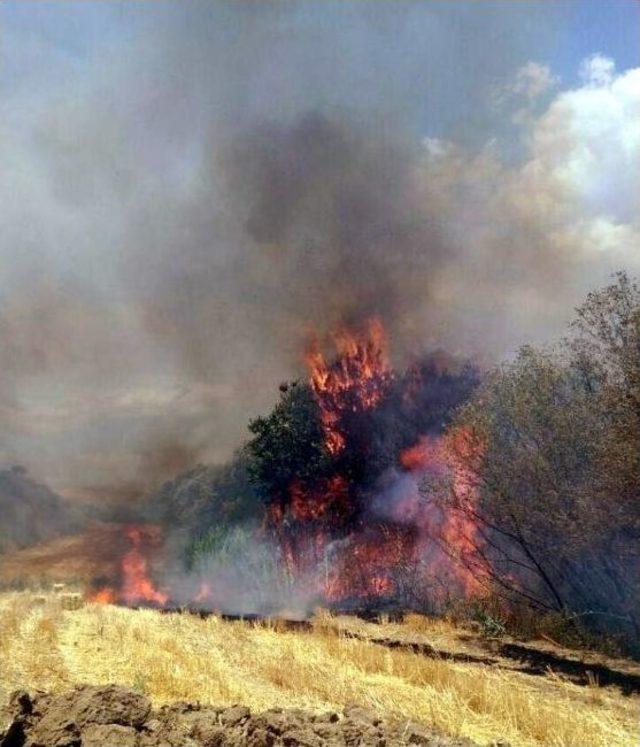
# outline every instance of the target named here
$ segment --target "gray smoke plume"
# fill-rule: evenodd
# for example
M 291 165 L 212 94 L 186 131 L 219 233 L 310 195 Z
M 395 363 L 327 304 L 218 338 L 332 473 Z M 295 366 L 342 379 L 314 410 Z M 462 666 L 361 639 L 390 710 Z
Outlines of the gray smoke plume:
M 553 74 L 531 59 L 549 59 L 565 9 L 541 4 L 354 3 L 186 2 L 171 4 L 71 4 L 51 12 L 35 3 L 29 22 L 5 13 L 9 85 L 2 106 L 3 170 L 0 189 L 5 224 L 0 242 L 1 458 L 25 464 L 35 476 L 74 497 L 131 498 L 197 461 L 224 461 L 245 438 L 247 420 L 272 406 L 279 381 L 303 374 L 301 355 L 308 336 L 378 315 L 387 326 L 395 359 L 407 360 L 432 347 L 493 360 L 527 341 L 545 339 L 561 330 L 584 291 L 621 266 L 636 268 L 637 208 L 628 205 L 635 183 L 623 131 L 632 119 L 636 80 L 597 60 L 585 68 L 583 83 L 574 91 L 558 92 Z M 601 95 L 599 111 L 629 111 L 629 119 L 615 119 L 604 140 L 585 126 L 588 96 Z M 525 95 L 517 123 L 494 103 Z M 600 179 L 612 169 L 617 179 L 606 178 L 606 206 L 599 203 Z M 579 153 L 595 152 L 595 165 L 580 171 Z M 568 162 L 580 179 L 577 186 L 566 181 Z
M 301 330 L 314 329 L 322 333 L 343 325 L 357 325 L 374 316 L 381 317 L 392 341 L 401 347 L 401 327 L 432 303 L 431 285 L 443 263 L 454 261 L 454 250 L 440 235 L 437 218 L 422 201 L 414 167 L 419 158 L 419 145 L 382 126 L 370 127 L 336 118 L 331 120 L 319 112 L 309 112 L 287 125 L 262 124 L 236 138 L 223 153 L 220 162 L 225 181 L 225 204 L 252 242 L 252 280 L 270 293 L 265 304 Z

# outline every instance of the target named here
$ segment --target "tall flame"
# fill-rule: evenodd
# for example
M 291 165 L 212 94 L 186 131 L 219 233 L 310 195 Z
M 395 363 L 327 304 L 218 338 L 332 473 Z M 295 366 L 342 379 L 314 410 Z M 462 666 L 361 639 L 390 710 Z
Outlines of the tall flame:
M 369 532 L 353 534 L 333 561 L 330 570 L 323 580 L 323 595 L 328 602 L 337 602 L 350 597 L 370 599 L 392 595 L 396 589 L 395 573 L 413 560 L 415 547 L 411 529 L 404 527 L 379 526 L 372 528 Z
M 448 473 L 450 478 L 450 493 L 446 502 L 423 508 L 417 522 L 422 528 L 423 544 L 437 542 L 436 551 L 431 550 L 429 571 L 455 580 L 461 587 L 466 597 L 481 594 L 489 570 L 480 551 L 483 541 L 478 524 L 474 517 L 478 498 L 477 487 L 464 464 L 471 458 L 478 460 L 482 458 L 482 445 L 475 442 L 466 428 L 453 428 L 445 436 L 433 437 L 422 436 L 417 443 L 401 452 L 399 460 L 403 468 L 417 476 Z M 417 496 L 412 496 L 409 500 L 417 500 Z
M 143 552 L 143 543 L 157 543 L 161 537 L 158 527 L 153 527 L 132 525 L 125 528 L 124 533 L 131 543 L 131 547 L 122 560 L 123 583 L 121 593 L 123 600 L 129 604 L 136 604 L 142 602 L 150 602 L 163 605 L 168 601 L 168 595 L 156 589 L 148 574 L 148 562 Z
M 320 408 L 320 416 L 325 435 L 325 446 L 331 454 L 338 454 L 345 446 L 345 438 L 339 427 L 341 413 L 347 410 L 355 411 L 372 409 L 378 405 L 392 376 L 388 362 L 387 341 L 383 326 L 379 319 L 375 318 L 368 322 L 360 334 L 344 328 L 335 333 L 333 337 L 337 353 L 335 361 L 328 363 L 320 349 L 317 338 L 313 339 L 306 355 L 306 361 L 310 375 L 310 382 Z
M 470 596 L 478 591 L 476 549 L 480 539 L 470 508 L 476 500 L 476 492 L 454 456 L 465 443 L 465 434 L 455 431 L 449 436 L 421 435 L 416 442 L 397 455 L 398 468 L 388 495 L 381 496 L 383 507 L 369 511 L 363 522 L 357 518 L 355 487 L 345 475 L 338 473 L 311 486 L 294 479 L 289 488 L 287 508 L 274 504 L 269 515 L 290 572 L 331 602 L 357 597 L 368 599 L 398 593 L 398 579 L 418 568 L 445 588 L 456 588 Z M 328 362 L 315 339 L 307 354 L 310 384 L 319 407 L 327 451 L 334 457 L 351 448 L 362 448 L 350 442 L 349 415 L 380 407 L 394 378 L 388 360 L 386 335 L 380 321 L 374 318 L 357 332 L 343 328 L 334 335 L 337 356 Z M 421 484 L 427 478 L 439 483 L 448 480 L 456 500 L 450 503 L 425 494 Z M 420 382 L 410 379 L 405 386 L 421 386 Z M 346 525 L 340 519 L 345 516 L 351 517 Z M 367 427 L 356 422 L 357 428 Z
M 123 528 L 123 534 L 130 543 L 130 547 L 123 556 L 121 562 L 121 583 L 119 588 L 109 587 L 103 587 L 88 593 L 88 599 L 93 602 L 105 604 L 120 602 L 130 605 L 149 603 L 162 606 L 166 604 L 169 598 L 167 594 L 157 589 L 149 576 L 148 561 L 145 553 L 152 547 L 159 545 L 162 539 L 162 535 L 159 527 L 151 525 L 128 525 Z

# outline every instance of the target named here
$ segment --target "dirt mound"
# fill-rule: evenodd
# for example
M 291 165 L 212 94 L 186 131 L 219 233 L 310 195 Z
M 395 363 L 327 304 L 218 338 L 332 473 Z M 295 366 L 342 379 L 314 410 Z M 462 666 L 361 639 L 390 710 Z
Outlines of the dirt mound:
M 450 739 L 420 725 L 410 722 L 387 723 L 370 710 L 358 707 L 347 708 L 343 713 L 315 713 L 292 709 L 273 709 L 253 715 L 245 706 L 214 707 L 188 703 L 179 703 L 153 711 L 146 696 L 116 685 L 101 686 L 81 686 L 62 694 L 15 692 L 3 712 L 0 724 L 0 747 L 243 747 L 286 747 L 357 746 L 386 747 L 407 745 L 427 745 L 431 747 L 474 747 L 470 741 Z

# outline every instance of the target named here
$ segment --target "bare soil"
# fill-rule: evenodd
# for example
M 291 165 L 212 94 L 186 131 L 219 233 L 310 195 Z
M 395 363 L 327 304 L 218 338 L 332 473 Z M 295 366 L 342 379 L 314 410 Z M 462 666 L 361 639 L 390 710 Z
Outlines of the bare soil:
M 375 712 L 359 707 L 346 708 L 342 713 L 316 713 L 293 709 L 272 709 L 258 714 L 241 705 L 221 708 L 189 703 L 177 703 L 154 711 L 145 695 L 117 685 L 97 686 L 84 685 L 62 694 L 15 692 L 3 710 L 0 725 L 0 747 L 242 747 L 277 747 L 363 746 L 380 747 L 422 745 L 433 747 L 474 747 L 469 740 L 447 738 L 421 725 L 408 721 L 390 723 L 376 716 Z

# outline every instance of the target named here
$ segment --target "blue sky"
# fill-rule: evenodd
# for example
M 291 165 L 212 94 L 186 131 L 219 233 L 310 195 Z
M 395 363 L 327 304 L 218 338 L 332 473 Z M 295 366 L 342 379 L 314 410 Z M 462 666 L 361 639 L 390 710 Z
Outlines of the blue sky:
M 549 63 L 562 74 L 573 75 L 579 61 L 595 50 L 615 58 L 621 68 L 634 66 L 638 59 L 638 22 L 640 18 L 639 4 L 634 0 L 571 0 L 567 2 L 517 2 L 502 0 L 502 2 L 481 2 L 481 13 L 512 15 L 514 5 L 521 5 L 512 22 L 526 25 L 525 32 L 530 31 L 528 16 L 536 24 L 545 16 L 553 18 L 555 32 L 532 38 L 530 54 L 535 54 L 537 46 Z M 93 47 L 106 38 L 121 38 L 133 33 L 130 25 L 140 22 L 142 16 L 159 15 L 176 3 L 160 0 L 153 3 L 131 0 L 124 2 L 93 0 L 86 2 L 55 0 L 5 0 L 0 8 L 4 34 L 34 32 L 79 57 L 90 55 Z M 361 0 L 355 3 L 299 2 L 299 15 L 314 23 L 326 21 L 328 15 L 339 16 L 364 4 Z M 462 10 L 478 3 L 446 2 Z M 423 7 L 434 3 L 413 3 Z M 422 23 L 428 22 L 422 13 Z M 419 20 L 416 31 L 421 32 Z M 417 18 L 422 9 L 417 7 Z
M 637 66 L 640 54 L 638 35 L 640 20 L 640 4 L 634 0 L 582 0 L 566 4 L 565 16 L 562 37 L 554 48 L 548 60 L 550 65 L 566 78 L 568 82 L 575 82 L 576 63 L 596 51 L 616 60 L 618 67 L 624 69 Z

